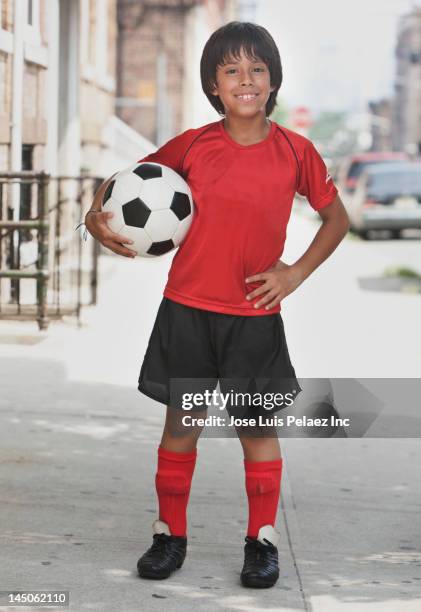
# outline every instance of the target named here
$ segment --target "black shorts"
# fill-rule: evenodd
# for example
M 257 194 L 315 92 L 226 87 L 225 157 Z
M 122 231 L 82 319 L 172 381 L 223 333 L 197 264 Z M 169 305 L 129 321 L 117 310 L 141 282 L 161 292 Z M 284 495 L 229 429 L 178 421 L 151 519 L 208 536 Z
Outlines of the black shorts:
M 185 394 L 203 393 L 207 390 L 213 391 L 219 380 L 220 391 L 227 394 L 226 409 L 229 415 L 247 418 L 270 414 L 292 405 L 292 401 L 302 390 L 297 380 L 290 359 L 281 314 L 242 316 L 219 313 L 186 306 L 164 297 L 159 307 L 139 376 L 138 390 L 157 401 L 175 408 L 186 409 Z M 203 411 L 207 407 L 197 401 L 194 406 L 190 405 L 188 410 Z

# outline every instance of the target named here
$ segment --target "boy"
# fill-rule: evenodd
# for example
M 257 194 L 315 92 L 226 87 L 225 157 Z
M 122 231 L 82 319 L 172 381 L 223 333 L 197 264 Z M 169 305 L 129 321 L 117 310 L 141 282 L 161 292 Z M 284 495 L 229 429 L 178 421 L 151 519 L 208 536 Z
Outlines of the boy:
M 300 390 L 289 356 L 280 310 L 280 301 L 295 290 L 335 249 L 348 231 L 348 217 L 323 160 L 308 139 L 269 120 L 282 80 L 282 68 L 278 50 L 270 34 L 262 27 L 251 23 L 231 22 L 214 32 L 204 47 L 201 63 L 202 87 L 209 101 L 224 119 L 183 133 L 140 161 L 161 163 L 174 169 L 189 182 L 197 210 L 190 231 L 174 258 L 139 376 L 139 390 L 167 406 L 166 420 L 158 454 L 158 465 L 155 482 L 159 503 L 159 519 L 154 522 L 153 544 L 138 562 L 138 574 L 144 578 L 164 579 L 184 563 L 187 543 L 186 511 L 197 454 L 196 444 L 202 428 L 191 428 L 179 435 L 183 410 L 170 391 L 172 382 L 188 378 L 200 381 L 232 380 L 254 380 L 261 376 L 274 388 L 282 380 L 288 379 Z M 271 587 L 279 577 L 277 545 L 280 537 L 274 526 L 280 492 L 282 461 L 277 435 L 250 438 L 246 427 L 237 429 L 244 454 L 245 483 L 248 500 L 249 517 L 241 582 L 246 587 Z M 305 195 L 322 219 L 322 224 L 307 251 L 292 266 L 280 261 L 295 192 Z M 90 233 L 112 251 L 128 257 L 134 256 L 129 240 L 110 231 L 106 225 L 107 213 L 100 213 L 101 199 L 110 179 L 96 193 L 91 214 L 85 220 Z M 247 406 L 247 416 L 259 414 L 257 407 Z M 204 410 L 195 416 L 206 416 Z

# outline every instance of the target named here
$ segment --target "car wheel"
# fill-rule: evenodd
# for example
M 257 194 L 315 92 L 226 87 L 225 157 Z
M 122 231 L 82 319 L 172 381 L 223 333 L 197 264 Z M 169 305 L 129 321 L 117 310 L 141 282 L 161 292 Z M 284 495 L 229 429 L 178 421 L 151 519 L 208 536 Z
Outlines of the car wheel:
M 370 240 L 370 232 L 367 230 L 360 230 L 359 232 L 359 236 L 364 240 Z
M 397 229 L 393 229 L 395 230 L 390 230 L 390 235 L 391 239 L 397 240 L 401 238 L 402 236 L 401 231 Z
M 360 232 L 357 228 L 352 225 L 351 225 L 349 229 L 349 232 L 356 236 L 359 236 Z

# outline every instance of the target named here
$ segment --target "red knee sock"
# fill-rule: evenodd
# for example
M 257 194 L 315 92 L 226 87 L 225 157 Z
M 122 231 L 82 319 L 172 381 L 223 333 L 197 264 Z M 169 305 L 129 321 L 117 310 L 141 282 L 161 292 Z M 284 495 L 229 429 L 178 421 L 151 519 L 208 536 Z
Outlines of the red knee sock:
M 197 453 L 197 449 L 189 453 L 181 453 L 170 451 L 159 446 L 158 451 L 158 466 L 155 479 L 156 489 L 158 495 L 159 505 L 159 519 L 168 524 L 171 535 L 178 536 L 186 536 L 186 513 L 192 478 L 195 466 Z
M 244 460 L 246 490 L 248 498 L 249 510 L 249 518 L 247 535 L 256 538 L 261 527 L 269 524 L 273 526 L 275 525 L 276 516 L 280 493 L 280 488 L 282 468 L 282 458 L 277 460 L 260 462 L 255 462 Z

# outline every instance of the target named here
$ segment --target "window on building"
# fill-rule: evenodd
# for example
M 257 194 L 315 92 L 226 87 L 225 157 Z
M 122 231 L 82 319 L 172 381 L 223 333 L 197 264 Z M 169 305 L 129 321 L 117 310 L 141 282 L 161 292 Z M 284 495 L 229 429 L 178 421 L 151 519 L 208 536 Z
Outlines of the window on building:
M 7 87 L 6 78 L 6 55 L 0 52 L 0 113 L 5 112 L 6 110 L 6 85 Z
M 20 200 L 20 220 L 31 219 L 31 195 L 33 191 L 31 183 L 21 183 Z M 22 147 L 22 170 L 33 170 L 33 155 L 34 145 L 24 144 Z M 23 230 L 21 233 L 21 241 L 24 242 L 31 240 L 32 238 L 31 230 Z
M 33 26 L 34 24 L 34 5 L 33 0 L 28 0 L 28 7 L 27 22 L 28 24 Z
M 101 77 L 105 77 L 107 72 L 108 50 L 107 29 L 108 31 L 108 2 L 101 0 L 97 0 L 96 5 L 97 16 L 96 23 L 96 62 L 98 73 Z
M 26 30 L 25 35 L 27 42 L 32 44 L 37 45 L 41 44 L 40 35 L 40 5 L 39 0 L 26 0 Z
M 10 11 L 10 5 L 9 7 L 6 0 L 0 0 L 0 29 L 2 29 L 6 30 L 8 27 L 7 19 L 8 15 L 8 8 Z
M 88 50 L 89 28 L 89 0 L 81 0 L 80 9 L 80 25 L 81 47 L 81 58 L 82 64 L 86 64 L 88 60 Z
M 91 64 L 95 64 L 95 44 L 96 22 L 96 0 L 88 0 L 88 15 L 89 23 L 88 46 L 88 62 Z
M 107 70 L 109 58 L 108 39 L 109 20 L 108 15 L 109 5 L 108 0 L 81 0 L 81 54 L 83 66 L 83 73 L 86 78 L 91 79 L 96 79 L 101 83 L 107 78 Z

